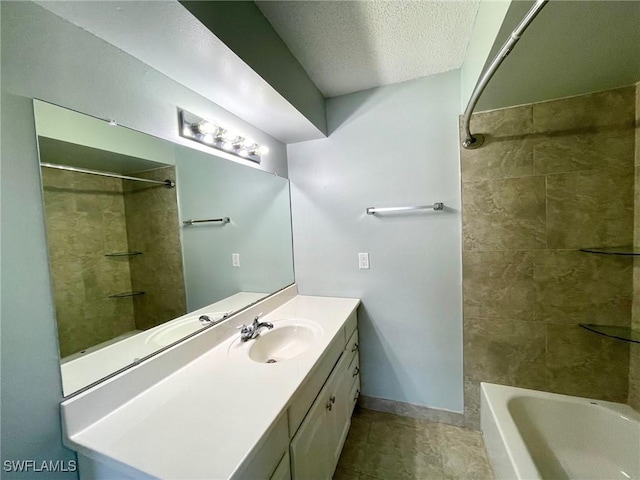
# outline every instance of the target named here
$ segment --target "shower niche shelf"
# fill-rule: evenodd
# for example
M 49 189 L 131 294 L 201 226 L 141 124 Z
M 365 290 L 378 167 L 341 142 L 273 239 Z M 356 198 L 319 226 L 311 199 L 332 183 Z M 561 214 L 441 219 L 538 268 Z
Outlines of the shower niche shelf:
M 607 255 L 622 256 L 640 256 L 640 247 L 632 246 L 618 246 L 616 247 L 611 247 L 589 248 L 581 248 L 580 251 L 588 253 Z
M 627 327 L 608 325 L 584 324 L 579 324 L 579 326 L 592 332 L 612 338 L 634 343 L 640 343 L 640 330 Z

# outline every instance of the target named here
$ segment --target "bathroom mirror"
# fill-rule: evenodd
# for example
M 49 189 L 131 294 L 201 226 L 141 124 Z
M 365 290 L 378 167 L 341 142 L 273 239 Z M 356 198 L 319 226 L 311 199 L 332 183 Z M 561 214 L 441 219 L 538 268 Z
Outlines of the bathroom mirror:
M 64 395 L 69 395 L 156 352 L 293 283 L 291 219 L 288 180 L 266 172 L 47 103 L 34 100 L 53 297 L 55 301 Z M 205 314 L 212 322 L 199 318 Z

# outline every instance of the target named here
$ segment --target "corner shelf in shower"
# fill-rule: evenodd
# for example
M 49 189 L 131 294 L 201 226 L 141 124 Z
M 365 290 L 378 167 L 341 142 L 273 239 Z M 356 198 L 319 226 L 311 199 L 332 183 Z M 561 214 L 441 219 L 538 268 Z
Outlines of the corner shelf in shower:
M 617 247 L 612 247 L 590 248 L 581 248 L 580 251 L 588 253 L 608 255 L 621 256 L 640 256 L 640 247 L 632 246 L 619 246 Z
M 104 255 L 107 257 L 118 257 L 133 256 L 142 255 L 143 253 L 144 252 L 133 251 L 131 252 L 118 252 L 108 253 Z
M 604 336 L 634 343 L 640 343 L 640 330 L 627 327 L 608 325 L 584 324 L 579 324 L 580 327 Z
M 122 298 L 136 296 L 140 295 L 144 295 L 146 293 L 143 291 L 135 291 L 131 292 L 127 292 L 109 295 L 108 298 Z
M 640 343 L 640 330 L 629 327 L 611 325 L 579 324 L 580 327 L 595 333 L 612 338 L 633 343 Z M 588 253 L 615 256 L 640 256 L 640 247 L 632 246 L 618 246 L 616 247 L 586 248 L 579 249 L 580 251 Z

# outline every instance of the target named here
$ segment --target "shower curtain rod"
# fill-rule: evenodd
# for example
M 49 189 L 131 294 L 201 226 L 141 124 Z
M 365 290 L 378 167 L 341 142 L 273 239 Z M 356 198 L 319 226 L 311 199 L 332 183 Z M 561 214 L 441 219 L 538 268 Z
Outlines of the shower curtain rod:
M 511 34 L 489 66 L 477 82 L 466 109 L 464 113 L 464 132 L 466 136 L 461 145 L 466 149 L 475 149 L 481 147 L 484 141 L 484 136 L 480 134 L 472 135 L 470 131 L 470 124 L 471 116 L 476 105 L 486 86 L 505 58 L 511 51 L 519 40 L 526 29 L 549 0 L 537 0 L 531 8 Z
M 175 182 L 168 180 L 161 181 L 128 176 L 115 173 L 99 171 L 56 164 L 46 163 L 39 163 L 43 167 L 52 168 L 62 170 L 94 175 L 137 181 L 164 185 L 170 188 L 175 187 Z

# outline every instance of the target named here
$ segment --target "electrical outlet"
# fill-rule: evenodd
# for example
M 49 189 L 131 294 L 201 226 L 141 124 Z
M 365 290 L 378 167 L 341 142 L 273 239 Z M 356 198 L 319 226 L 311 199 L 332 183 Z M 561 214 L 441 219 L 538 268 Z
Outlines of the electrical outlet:
M 232 253 L 232 266 L 235 267 L 240 267 L 240 254 L 238 253 Z
M 360 253 L 358 254 L 359 264 L 359 269 L 368 269 L 370 268 L 369 263 L 369 254 L 367 253 Z

